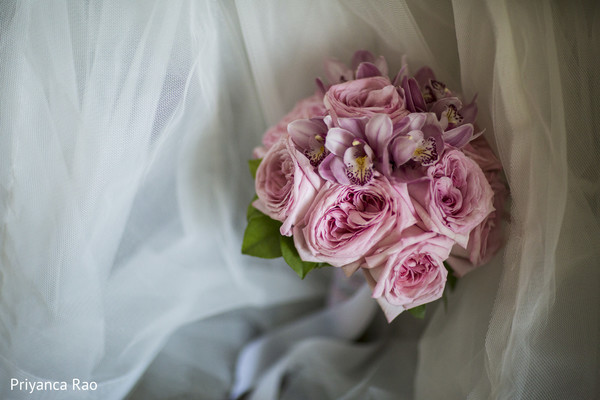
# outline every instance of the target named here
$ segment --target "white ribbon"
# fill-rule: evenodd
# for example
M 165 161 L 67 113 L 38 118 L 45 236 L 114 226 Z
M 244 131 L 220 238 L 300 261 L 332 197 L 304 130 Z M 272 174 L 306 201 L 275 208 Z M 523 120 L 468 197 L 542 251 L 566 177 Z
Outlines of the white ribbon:
M 235 379 L 230 398 L 235 399 L 256 385 L 260 378 L 264 375 L 262 384 L 264 395 L 270 394 L 262 399 L 273 398 L 277 385 L 287 365 L 291 355 L 298 350 L 292 352 L 293 348 L 301 342 L 311 338 L 333 338 L 351 340 L 359 336 L 365 329 L 372 319 L 377 309 L 377 303 L 370 298 L 371 291 L 369 286 L 365 284 L 349 299 L 306 317 L 272 332 L 251 342 L 241 351 L 237 362 Z

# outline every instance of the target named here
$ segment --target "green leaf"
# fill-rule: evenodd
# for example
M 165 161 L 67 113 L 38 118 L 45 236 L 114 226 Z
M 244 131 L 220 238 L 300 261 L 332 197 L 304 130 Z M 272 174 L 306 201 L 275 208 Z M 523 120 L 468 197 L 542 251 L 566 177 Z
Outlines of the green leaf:
M 263 159 L 250 159 L 252 160 L 248 160 L 249 169 L 251 174 L 254 179 L 256 178 L 256 172 L 262 160 Z
M 257 199 L 258 199 L 258 195 L 255 195 L 249 205 L 247 209 L 247 221 L 249 222 L 252 218 L 260 216 L 263 216 L 264 214 L 254 207 L 252 203 Z
M 281 223 L 272 219 L 255 209 L 251 211 L 249 206 L 248 212 L 252 214 L 248 220 L 248 224 L 245 231 L 242 246 L 242 253 L 248 255 L 264 258 L 276 258 L 282 256 L 279 240 Z
M 453 270 L 445 260 L 443 263 L 445 267 L 448 271 L 447 279 L 447 283 L 450 290 L 454 290 L 455 287 L 458 279 L 454 274 Z
M 280 236 L 280 242 L 281 252 L 286 263 L 298 274 L 300 278 L 304 279 L 307 274 L 313 269 L 320 268 L 327 265 L 323 263 L 307 262 L 302 260 L 299 255 L 295 247 L 294 242 L 292 237 Z
M 415 318 L 422 319 L 425 317 L 426 309 L 426 305 L 423 304 L 423 305 L 418 306 L 408 310 Z

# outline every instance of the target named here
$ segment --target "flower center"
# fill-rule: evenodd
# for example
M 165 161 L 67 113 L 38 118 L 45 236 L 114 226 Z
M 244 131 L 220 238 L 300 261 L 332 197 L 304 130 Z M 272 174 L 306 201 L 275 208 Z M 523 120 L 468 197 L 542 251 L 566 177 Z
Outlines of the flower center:
M 315 141 L 311 147 L 307 149 L 303 152 L 310 162 L 312 166 L 317 167 L 330 152 L 324 147 L 325 139 L 319 135 L 314 136 Z
M 435 144 L 435 139 L 430 137 L 426 139 L 421 140 L 419 144 L 416 148 L 413 153 L 412 160 L 420 163 L 425 166 L 433 165 L 438 159 L 438 155 Z
M 447 108 L 445 112 L 445 114 L 448 120 L 448 129 L 451 129 L 459 125 L 463 122 L 463 117 L 459 114 L 457 109 L 455 105 L 450 104 Z
M 364 155 L 365 156 L 356 157 L 353 163 L 347 165 L 347 176 L 352 184 L 361 185 L 368 183 L 371 178 L 373 174 L 372 163 L 368 156 Z

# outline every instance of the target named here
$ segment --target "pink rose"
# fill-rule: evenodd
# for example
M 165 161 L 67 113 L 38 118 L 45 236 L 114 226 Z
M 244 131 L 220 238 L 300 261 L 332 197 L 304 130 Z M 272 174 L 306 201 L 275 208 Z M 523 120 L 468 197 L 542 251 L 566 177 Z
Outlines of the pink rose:
M 265 155 L 257 170 L 256 175 L 255 187 L 258 198 L 253 204 L 253 206 L 273 219 L 283 222 L 281 229 L 281 235 L 291 236 L 292 227 L 298 219 L 303 218 L 306 211 L 315 197 L 323 182 L 319 175 L 315 173 L 308 159 L 296 149 L 290 137 L 286 135 L 273 145 Z
M 364 186 L 348 185 L 336 185 L 329 182 L 322 187 L 302 221 L 296 224 L 293 233 L 295 245 L 301 258 L 306 261 L 325 262 L 338 267 L 346 266 L 351 263 L 358 264 L 374 247 L 374 246 L 394 228 L 402 229 L 415 223 L 416 219 L 411 209 L 405 185 L 394 186 L 383 176 L 377 173 L 375 178 Z
M 477 163 L 484 172 L 493 171 L 498 171 L 502 170 L 502 166 L 500 162 L 493 152 L 486 139 L 481 136 L 469 142 L 462 150 L 466 155 Z
M 325 95 L 324 100 L 325 106 L 330 113 L 337 117 L 361 117 L 366 116 L 370 117 L 379 114 L 387 114 L 395 123 L 410 113 L 405 107 L 404 97 L 400 93 L 397 88 L 392 85 L 389 78 L 381 76 L 373 76 L 375 77 L 364 78 L 346 82 L 331 86 Z
M 454 247 L 449 263 L 458 277 L 461 277 L 477 267 L 485 264 L 491 260 L 501 247 L 503 243 L 502 224 L 504 206 L 508 193 L 504 184 L 500 179 L 498 171 L 485 173 L 494 193 L 493 207 L 496 209 L 488 215 L 483 221 L 471 231 L 466 251 L 463 249 Z
M 430 230 L 447 236 L 453 239 L 462 247 L 466 248 L 471 230 L 481 223 L 494 209 L 492 202 L 493 192 L 481 169 L 474 161 L 467 157 L 460 151 L 447 148 L 439 162 L 428 168 L 426 175 L 430 179 L 409 184 L 409 190 L 417 213 L 423 222 Z
M 494 193 L 493 207 L 496 209 L 488 215 L 484 221 L 480 224 L 471 232 L 467 249 L 469 253 L 469 259 L 476 267 L 487 263 L 500 248 L 502 244 L 502 233 L 501 229 L 502 213 L 507 195 L 507 190 L 496 172 L 487 174 L 490 185 Z
M 265 149 L 268 150 L 272 145 L 278 141 L 281 136 L 287 134 L 287 125 L 293 121 L 300 119 L 308 119 L 316 117 L 324 116 L 326 111 L 323 102 L 323 98 L 320 94 L 315 94 L 299 101 L 290 112 L 283 117 L 276 125 L 268 129 L 265 133 L 262 140 Z
M 364 273 L 373 290 L 373 296 L 381 305 L 389 321 L 404 310 L 416 307 L 436 300 L 442 296 L 448 272 L 442 263 L 447 259 L 454 242 L 448 237 L 429 231 L 425 231 L 415 225 L 410 227 L 403 231 L 397 231 L 381 242 L 378 251 L 365 258 L 366 266 Z

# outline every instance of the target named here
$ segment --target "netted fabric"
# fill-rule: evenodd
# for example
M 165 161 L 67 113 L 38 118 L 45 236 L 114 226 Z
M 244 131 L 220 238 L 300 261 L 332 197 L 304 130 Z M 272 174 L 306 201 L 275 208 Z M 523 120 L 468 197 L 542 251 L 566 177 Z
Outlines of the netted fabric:
M 254 399 L 597 399 L 600 395 L 600 7 L 593 2 L 487 1 L 4 1 L 0 4 L 0 398 L 32 398 L 28 391 L 11 390 L 11 379 L 98 382 L 98 390 L 35 393 L 39 398 L 227 398 L 241 371 L 236 371 L 236 361 L 247 344 L 258 337 L 277 338 L 281 331 L 328 312 L 332 271 L 315 271 L 302 281 L 281 260 L 260 260 L 240 255 L 246 208 L 254 190 L 246 162 L 264 132 L 301 98 L 314 93 L 314 77 L 323 76 L 323 61 L 327 56 L 349 61 L 355 49 L 385 55 L 393 72 L 398 69 L 405 54 L 412 71 L 429 64 L 444 82 L 468 99 L 478 94 L 478 124 L 502 161 L 511 194 L 504 250 L 487 265 L 461 279 L 445 306 L 430 307 L 426 322 L 404 315 L 388 326 L 380 313 L 362 312 L 353 321 L 335 321 L 319 333 L 295 340 L 268 357 L 273 362 L 252 371 Z M 339 334 L 336 323 L 370 327 L 352 340 Z

